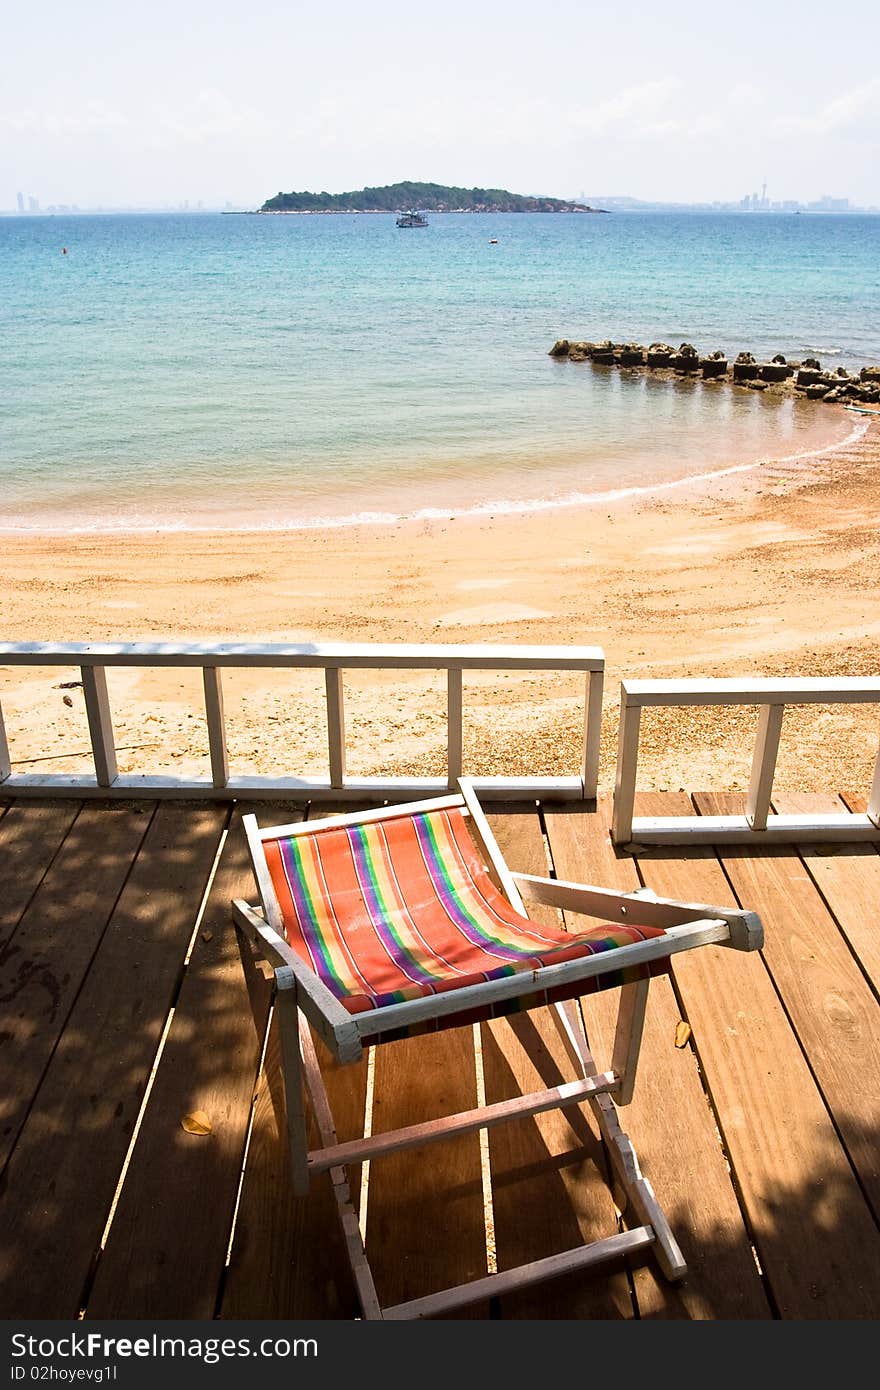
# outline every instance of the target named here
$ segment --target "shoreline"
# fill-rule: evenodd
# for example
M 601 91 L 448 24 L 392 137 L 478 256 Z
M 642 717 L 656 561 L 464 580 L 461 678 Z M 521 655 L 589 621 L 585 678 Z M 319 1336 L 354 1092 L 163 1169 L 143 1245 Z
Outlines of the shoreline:
M 33 526 L 9 525 L 0 520 L 0 535 L 7 537 L 127 537 L 171 535 L 278 536 L 327 531 L 332 532 L 365 528 L 387 528 L 445 521 L 467 521 L 472 519 L 542 515 L 615 504 L 632 499 L 649 501 L 654 495 L 709 486 L 729 476 L 746 474 L 756 469 L 806 461 L 845 450 L 860 439 L 870 428 L 869 412 L 862 412 L 843 437 L 827 445 L 814 446 L 791 454 L 767 454 L 714 469 L 646 483 L 635 483 L 591 493 L 571 492 L 559 497 L 497 498 L 458 507 L 425 506 L 413 511 L 397 513 L 364 511 L 336 516 L 320 515 L 310 519 L 299 518 L 280 524 L 276 521 L 228 524 L 219 521 L 167 523 L 120 524 L 51 526 L 37 521 Z M 841 412 L 841 425 L 848 423 Z
M 802 460 L 781 460 L 655 496 L 627 497 L 599 508 L 364 525 L 335 530 L 6 536 L 5 640 L 210 640 L 540 643 L 600 645 L 606 650 L 607 671 L 600 786 L 613 784 L 618 680 L 624 676 L 877 674 L 880 619 L 873 580 L 880 557 L 880 426 L 871 420 L 860 437 Z M 485 773 L 567 773 L 576 768 L 580 734 L 578 682 L 528 673 L 515 679 L 466 682 L 465 763 Z M 408 773 L 430 776 L 443 769 L 444 693 L 435 680 L 394 674 L 388 679 L 345 678 L 353 775 Z M 323 772 L 327 747 L 323 708 L 307 678 L 247 670 L 229 679 L 226 698 L 231 760 L 240 770 Z M 202 773 L 207 765 L 207 738 L 199 684 L 180 672 L 116 671 L 110 693 L 122 771 L 157 770 Z M 645 720 L 639 786 L 735 789 L 747 783 L 755 721 L 751 710 L 736 710 L 711 727 L 691 711 Z M 804 790 L 867 790 L 876 754 L 876 724 L 869 708 L 830 713 L 815 708 L 786 714 L 777 785 Z M 88 771 L 88 735 L 80 690 L 63 702 L 65 671 L 0 672 L 0 691 L 15 763 L 34 758 L 39 771 Z

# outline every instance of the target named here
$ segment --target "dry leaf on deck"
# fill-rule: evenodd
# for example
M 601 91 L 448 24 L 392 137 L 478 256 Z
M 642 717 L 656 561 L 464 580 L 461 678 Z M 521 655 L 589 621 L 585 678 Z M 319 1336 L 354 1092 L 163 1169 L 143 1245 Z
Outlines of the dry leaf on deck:
M 212 1123 L 205 1111 L 196 1111 L 184 1116 L 181 1120 L 181 1127 L 188 1133 L 201 1136 L 212 1133 Z
M 674 1042 L 676 1048 L 682 1048 L 686 1045 L 692 1034 L 692 1030 L 690 1026 L 686 1021 L 680 1020 L 676 1026 Z
M 201 934 L 203 941 L 210 942 L 213 938 L 213 932 L 210 930 L 204 930 Z

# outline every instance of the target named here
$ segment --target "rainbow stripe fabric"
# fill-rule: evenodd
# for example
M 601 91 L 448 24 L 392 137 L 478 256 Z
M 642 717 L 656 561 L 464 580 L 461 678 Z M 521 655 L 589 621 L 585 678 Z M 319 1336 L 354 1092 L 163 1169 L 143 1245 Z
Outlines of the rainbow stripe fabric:
M 495 886 L 480 859 L 461 810 L 454 808 L 351 825 L 265 842 L 266 856 L 289 943 L 350 1012 L 356 1013 L 574 960 L 665 934 L 661 929 L 628 924 L 603 925 L 577 934 L 529 920 L 518 913 Z M 523 997 L 488 1009 L 449 1016 L 429 1026 L 449 1026 L 622 984 L 668 968 L 667 960 L 634 969 L 609 972 L 599 980 L 575 981 L 550 995 L 527 990 Z

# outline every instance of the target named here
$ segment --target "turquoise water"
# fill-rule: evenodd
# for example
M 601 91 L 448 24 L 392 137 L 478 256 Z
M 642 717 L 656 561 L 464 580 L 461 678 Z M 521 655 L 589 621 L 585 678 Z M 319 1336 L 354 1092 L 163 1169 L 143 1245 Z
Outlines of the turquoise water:
M 833 365 L 880 361 L 880 219 L 867 217 L 723 216 L 432 215 L 426 230 L 398 230 L 392 216 L 178 216 L 0 218 L 0 526 L 63 529 L 300 525 L 437 512 L 541 506 L 656 485 L 768 457 L 789 456 L 841 439 L 856 417 L 694 383 L 662 383 L 550 360 L 545 354 L 556 337 L 692 341 L 701 349 L 820 355 Z

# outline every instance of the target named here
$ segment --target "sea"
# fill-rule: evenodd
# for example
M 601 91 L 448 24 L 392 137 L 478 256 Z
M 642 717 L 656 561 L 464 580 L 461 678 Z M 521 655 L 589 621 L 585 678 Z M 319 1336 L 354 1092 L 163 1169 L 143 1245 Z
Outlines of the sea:
M 880 217 L 851 215 L 429 214 L 427 228 L 397 229 L 393 215 L 144 215 L 0 217 L 0 529 L 66 532 L 296 529 L 495 513 L 596 507 L 618 497 L 674 490 L 699 478 L 837 447 L 864 426 L 863 416 L 690 381 L 670 382 L 551 359 L 547 353 L 556 338 L 691 342 L 700 350 L 819 357 L 825 366 L 880 362 Z

